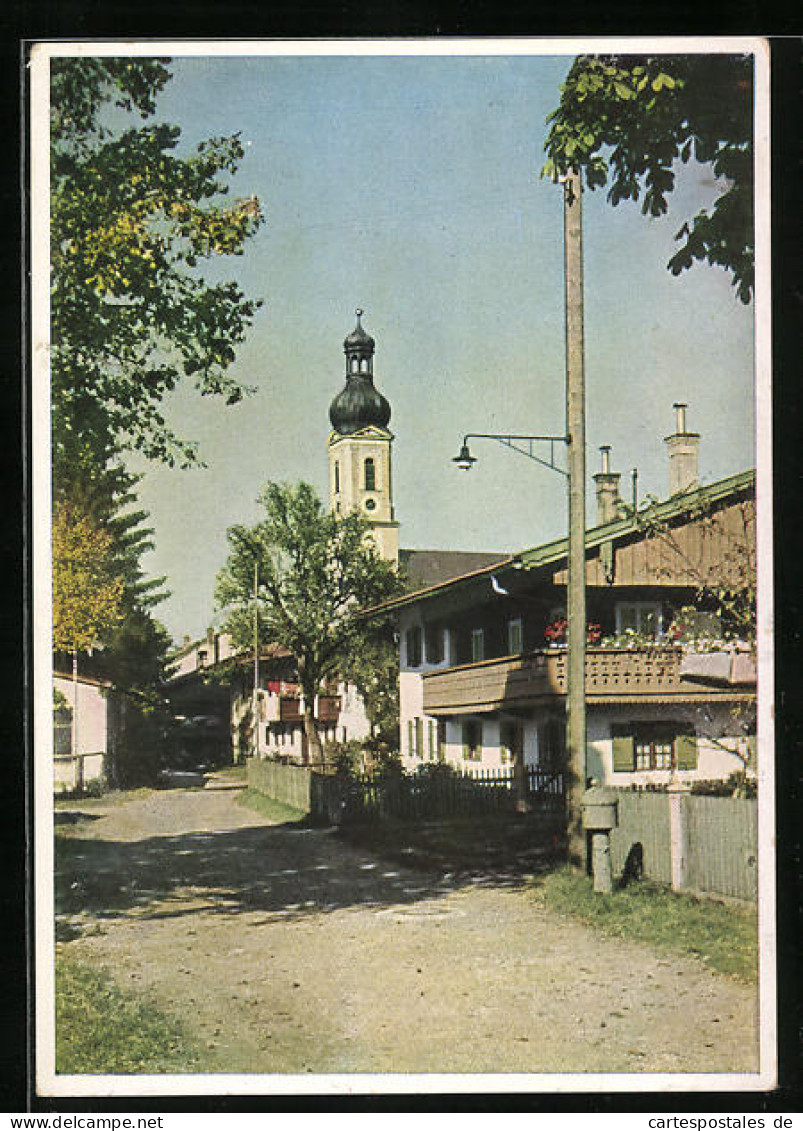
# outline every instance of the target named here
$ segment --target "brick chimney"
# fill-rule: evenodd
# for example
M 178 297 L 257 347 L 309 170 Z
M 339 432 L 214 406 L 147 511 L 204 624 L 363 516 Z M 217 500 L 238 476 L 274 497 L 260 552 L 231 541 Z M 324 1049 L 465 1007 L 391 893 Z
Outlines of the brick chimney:
M 674 495 L 698 486 L 698 460 L 700 437 L 698 433 L 686 431 L 686 404 L 675 402 L 676 424 L 675 432 L 664 440 L 668 448 L 669 460 L 670 495 Z
M 600 447 L 602 462 L 601 471 L 593 476 L 596 487 L 597 509 L 597 525 L 603 525 L 614 520 L 619 517 L 619 505 L 621 501 L 620 490 L 620 473 L 610 471 L 610 446 L 606 445 Z

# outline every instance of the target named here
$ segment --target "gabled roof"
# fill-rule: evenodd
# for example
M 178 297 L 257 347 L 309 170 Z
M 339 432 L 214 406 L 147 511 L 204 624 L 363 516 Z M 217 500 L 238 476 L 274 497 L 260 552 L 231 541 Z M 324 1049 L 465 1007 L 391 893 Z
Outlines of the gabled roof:
M 668 522 L 692 515 L 697 511 L 737 498 L 754 488 L 755 471 L 751 469 L 711 484 L 678 494 L 663 502 L 649 503 L 636 513 L 592 528 L 586 531 L 586 551 L 594 549 L 607 542 L 621 540 L 644 532 L 645 519 L 651 522 Z M 512 554 L 495 562 L 453 578 L 414 591 L 377 606 L 377 610 L 391 610 L 434 597 L 479 578 L 510 568 L 521 570 L 534 570 L 545 566 L 558 565 L 568 557 L 568 537 L 562 538 Z
M 422 589 L 445 582 L 491 565 L 497 566 L 510 557 L 502 552 L 476 552 L 472 551 L 399 549 L 399 563 L 412 589 Z

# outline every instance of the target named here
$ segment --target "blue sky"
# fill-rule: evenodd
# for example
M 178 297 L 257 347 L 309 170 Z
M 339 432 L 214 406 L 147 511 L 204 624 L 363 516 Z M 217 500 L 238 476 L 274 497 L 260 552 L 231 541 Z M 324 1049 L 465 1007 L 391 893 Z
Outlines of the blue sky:
M 257 496 L 266 481 L 305 479 L 326 493 L 328 404 L 344 383 L 343 339 L 353 327 L 355 307 L 365 308 L 363 323 L 376 340 L 375 381 L 392 405 L 395 507 L 403 546 L 507 551 L 561 535 L 567 521 L 564 479 L 489 441 L 475 447 L 480 462 L 466 475 L 451 463 L 464 431 L 562 432 L 565 424 L 561 190 L 539 177 L 548 112 L 555 107 L 571 57 L 507 57 L 175 57 L 158 114 L 181 126 L 185 143 L 239 131 L 248 147 L 231 194 L 258 196 L 268 220 L 242 256 L 214 266 L 213 278 L 233 278 L 264 302 L 233 371 L 258 392 L 235 408 L 179 390 L 169 406 L 170 418 L 182 435 L 199 441 L 206 468 L 186 472 L 146 467 L 140 494 L 155 530 L 156 548 L 144 562 L 155 575 L 165 574 L 173 596 L 157 612 L 174 636 L 198 635 L 214 620 L 213 578 L 227 556 L 226 527 L 258 519 Z M 725 272 L 700 265 L 676 280 L 665 267 L 682 220 L 717 194 L 706 168 L 683 168 L 667 217 L 650 221 L 630 202 L 611 209 L 600 190 L 584 196 L 588 474 L 599 469 L 598 445 L 611 444 L 613 469 L 623 471 L 623 488 L 637 466 L 642 493 L 667 494 L 668 476 L 663 439 L 673 428 L 672 401 L 689 402 L 688 426 L 702 434 L 700 472 L 705 483 L 754 465 L 753 310 L 738 303 Z

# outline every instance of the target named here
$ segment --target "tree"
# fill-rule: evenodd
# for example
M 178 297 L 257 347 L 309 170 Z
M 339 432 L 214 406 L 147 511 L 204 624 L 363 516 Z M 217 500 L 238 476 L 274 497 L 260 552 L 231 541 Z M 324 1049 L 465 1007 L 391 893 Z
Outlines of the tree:
M 325 681 L 345 672 L 352 657 L 361 653 L 372 631 L 360 614 L 360 608 L 374 605 L 400 591 L 400 582 L 393 566 L 378 555 L 361 517 L 354 512 L 344 516 L 327 513 L 311 485 L 268 483 L 260 498 L 265 517 L 255 527 L 235 526 L 229 529 L 230 556 L 217 578 L 216 597 L 219 607 L 228 610 L 224 625 L 238 648 L 253 649 L 255 570 L 258 632 L 259 643 L 280 642 L 294 657 L 303 699 L 304 733 L 315 760 L 321 758 L 321 744 L 314 719 L 314 701 Z
M 696 590 L 696 606 L 679 610 L 676 626 L 688 635 L 694 635 L 695 613 L 707 608 L 714 612 L 722 638 L 749 643 L 754 650 L 756 635 L 757 552 L 755 499 L 752 495 L 734 502 L 726 508 L 719 508 L 702 498 L 692 499 L 686 516 L 699 529 L 699 539 L 691 541 L 682 538 L 682 528 L 658 516 L 653 506 L 648 506 L 637 515 L 638 522 L 648 538 L 661 545 L 665 562 L 663 573 L 677 575 L 679 571 Z
M 53 566 L 53 642 L 56 649 L 71 652 L 73 659 L 73 754 L 77 755 L 78 715 L 78 655 L 95 647 L 120 619 L 123 583 L 114 570 L 111 535 L 87 515 L 63 503 L 55 511 L 52 538 Z
M 722 191 L 710 211 L 703 209 L 683 224 L 675 238 L 683 243 L 667 264 L 676 276 L 700 259 L 729 270 L 739 299 L 750 302 L 754 281 L 752 98 L 752 56 L 725 54 L 719 55 L 635 56 L 609 55 L 577 57 L 561 90 L 560 105 L 546 118 L 551 127 L 544 147 L 548 157 L 542 174 L 554 178 L 574 167 L 583 171 L 590 190 L 610 184 L 608 199 L 614 207 L 622 200 L 642 200 L 642 214 L 659 217 L 668 211 L 667 197 L 675 185 L 677 161 L 686 164 L 691 158 L 710 167 Z
M 228 202 L 228 181 L 244 152 L 239 136 L 203 141 L 192 153 L 179 155 L 180 131 L 173 125 L 137 122 L 154 118 L 157 96 L 171 77 L 163 59 L 66 58 L 53 60 L 51 74 L 51 358 L 55 524 L 59 514 L 80 514 L 109 537 L 108 559 L 121 587 L 119 616 L 103 637 L 102 669 L 124 696 L 125 722 L 114 769 L 118 779 L 136 783 L 155 772 L 165 703 L 161 690 L 170 639 L 151 611 L 164 596 L 162 579 L 146 579 L 141 558 L 152 545 L 145 513 L 135 507 L 137 478 L 122 463 L 128 449 L 169 464 L 198 462 L 195 446 L 175 435 L 163 417 L 163 400 L 180 381 L 193 380 L 202 395 L 220 395 L 231 405 L 247 391 L 227 372 L 257 308 L 234 283 L 206 283 L 200 268 L 211 259 L 239 253 L 262 221 L 256 198 Z
M 122 449 L 137 449 L 150 458 L 187 465 L 197 461 L 196 447 L 175 435 L 162 414 L 163 399 L 182 379 L 192 379 L 202 395 L 221 395 L 231 405 L 247 391 L 227 371 L 259 304 L 247 299 L 234 282 L 206 283 L 198 265 L 216 256 L 237 255 L 262 221 L 256 198 L 227 202 L 225 175 L 233 175 L 244 152 L 239 136 L 204 140 L 188 157 L 176 154 L 181 130 L 164 122 L 120 130 L 116 124 L 121 114 L 153 117 L 157 95 L 171 76 L 161 59 L 65 58 L 52 61 L 51 112 L 51 210 L 53 455 L 57 467 L 67 465 L 87 447 L 102 466 Z
M 372 737 L 381 747 L 398 750 L 399 744 L 399 658 L 394 621 L 390 618 L 377 617 L 365 622 L 360 648 L 347 656 L 340 674 L 356 687 L 363 701 L 372 731 Z

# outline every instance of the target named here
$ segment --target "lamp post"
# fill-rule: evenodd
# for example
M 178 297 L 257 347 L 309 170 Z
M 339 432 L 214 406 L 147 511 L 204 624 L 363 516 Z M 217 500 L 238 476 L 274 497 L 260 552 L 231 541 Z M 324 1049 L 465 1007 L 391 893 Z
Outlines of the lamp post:
M 459 454 L 454 460 L 462 470 L 469 470 L 477 460 L 469 453 L 468 440 L 472 438 L 493 439 L 567 477 L 568 485 L 567 684 L 567 781 L 568 852 L 570 862 L 578 866 L 584 862 L 586 839 L 582 823 L 582 802 L 586 781 L 586 720 L 585 697 L 586 624 L 585 550 L 585 407 L 581 183 L 580 172 L 573 170 L 561 179 L 564 196 L 565 365 L 566 371 L 566 427 L 564 436 L 470 433 L 465 435 Z M 557 466 L 554 459 L 554 443 L 564 442 L 568 450 L 568 472 Z M 535 455 L 533 443 L 550 443 L 549 458 Z
M 259 656 L 258 591 L 258 571 L 259 557 L 255 554 L 253 580 L 253 597 L 254 603 L 253 626 L 254 651 L 253 672 L 253 694 L 252 703 L 253 725 L 253 758 L 259 758 L 259 719 L 258 715 L 259 707 Z

